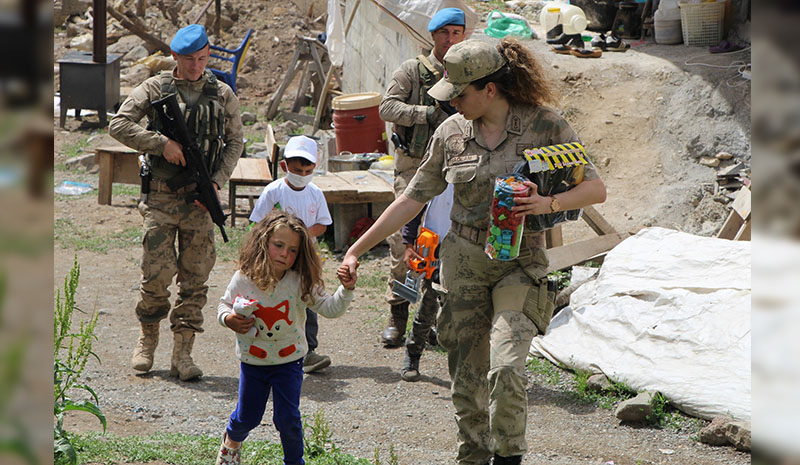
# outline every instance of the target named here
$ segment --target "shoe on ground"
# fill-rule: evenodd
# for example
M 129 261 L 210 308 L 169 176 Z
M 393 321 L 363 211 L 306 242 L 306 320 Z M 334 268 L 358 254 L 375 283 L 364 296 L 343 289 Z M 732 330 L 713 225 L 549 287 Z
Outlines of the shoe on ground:
M 606 51 L 625 52 L 630 48 L 630 44 L 624 41 L 620 36 L 616 35 L 611 35 L 606 38 Z
M 492 465 L 521 465 L 522 460 L 522 456 L 513 456 L 505 457 L 495 454 L 493 458 Z
M 419 370 L 419 362 L 422 354 L 416 355 L 410 355 L 407 351 L 404 358 L 403 366 L 401 369 L 401 377 L 404 381 L 413 382 L 418 381 L 421 377 Z
M 607 38 L 605 34 L 601 32 L 598 36 L 593 39 L 592 38 L 591 44 L 592 48 L 596 48 L 605 51 L 607 46 Z
M 323 355 L 318 354 L 314 351 L 309 351 L 304 358 L 303 363 L 303 372 L 307 374 L 316 371 L 323 369 L 331 365 L 331 360 L 329 356 Z
M 595 48 L 591 50 L 583 49 L 573 49 L 570 53 L 574 56 L 581 58 L 598 58 L 602 56 L 602 50 Z
M 223 435 L 223 440 L 219 449 L 215 465 L 240 465 L 241 461 L 241 447 L 235 449 L 225 446 L 225 435 Z

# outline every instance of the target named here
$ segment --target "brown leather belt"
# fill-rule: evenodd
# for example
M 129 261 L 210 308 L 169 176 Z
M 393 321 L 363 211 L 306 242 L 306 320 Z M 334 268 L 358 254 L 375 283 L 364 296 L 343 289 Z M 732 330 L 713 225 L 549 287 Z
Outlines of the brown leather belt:
M 487 236 L 487 230 L 469 226 L 453 221 L 451 223 L 450 230 L 461 237 L 473 243 L 480 245 L 485 243 Z

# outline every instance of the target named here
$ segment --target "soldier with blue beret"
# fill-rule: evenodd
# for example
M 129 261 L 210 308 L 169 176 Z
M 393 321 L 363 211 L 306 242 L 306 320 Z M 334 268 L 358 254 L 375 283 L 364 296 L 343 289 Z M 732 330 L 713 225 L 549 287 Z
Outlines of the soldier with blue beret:
M 435 129 L 456 110 L 444 102 L 438 102 L 426 92 L 443 76 L 443 59 L 450 47 L 464 40 L 466 25 L 464 12 L 457 8 L 444 8 L 434 14 L 428 25 L 434 47 L 427 56 L 422 54 L 413 59 L 406 60 L 395 72 L 379 107 L 379 113 L 382 120 L 393 124 L 393 132 L 397 134 L 400 145 L 395 147 L 394 189 L 396 197 L 402 193 L 419 166 L 426 146 Z M 436 295 L 429 280 L 424 281 L 421 291 L 421 302 L 407 339 L 405 333 L 407 323 L 409 302 L 391 292 L 393 280 L 404 282 L 407 270 L 405 260 L 408 250 L 413 250 L 413 239 L 409 242 L 399 231 L 388 239 L 392 262 L 386 299 L 390 306 L 390 320 L 381 334 L 381 341 L 387 346 L 400 346 L 406 341 L 406 353 L 401 371 L 402 380 L 415 381 L 420 379 L 419 361 L 426 343 L 435 338 L 432 327 L 438 307 Z M 413 237 L 418 229 L 413 227 Z
M 170 45 L 176 65 L 174 69 L 148 78 L 131 92 L 109 124 L 109 134 L 124 144 L 145 154 L 150 167 L 149 191 L 139 202 L 139 211 L 143 217 L 143 253 L 141 263 L 142 274 L 139 299 L 135 311 L 141 330 L 131 361 L 132 369 L 146 372 L 152 368 L 155 350 L 158 344 L 160 321 L 168 317 L 174 340 L 170 374 L 186 381 L 197 378 L 203 373 L 190 356 L 197 333 L 201 333 L 203 320 L 202 310 L 207 300 L 207 279 L 215 263 L 214 224 L 203 206 L 190 202 L 193 192 L 192 185 L 172 189 L 166 181 L 184 173 L 186 162 L 181 145 L 160 132 L 161 126 L 151 102 L 176 92 L 189 128 L 200 150 L 212 180 L 218 189 L 227 182 L 242 152 L 243 138 L 238 99 L 230 87 L 216 78 L 206 67 L 210 56 L 209 40 L 204 26 L 193 24 L 178 30 Z M 168 288 L 177 274 L 178 298 L 172 306 Z M 139 123 L 145 116 L 149 124 Z

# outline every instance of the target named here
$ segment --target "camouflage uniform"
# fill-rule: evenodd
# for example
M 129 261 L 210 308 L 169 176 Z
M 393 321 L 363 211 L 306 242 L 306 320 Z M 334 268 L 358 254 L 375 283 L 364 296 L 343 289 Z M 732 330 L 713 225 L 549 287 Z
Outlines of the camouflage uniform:
M 110 122 L 109 131 L 111 136 L 128 146 L 148 154 L 152 165 L 152 177 L 148 199 L 139 203 L 139 210 L 143 217 L 143 253 L 141 265 L 143 275 L 140 287 L 140 300 L 136 307 L 137 318 L 143 323 L 158 322 L 169 314 L 172 332 L 187 330 L 202 332 L 202 309 L 206 302 L 207 280 L 216 258 L 214 243 L 214 226 L 207 211 L 201 207 L 187 201 L 195 185 L 184 186 L 173 193 L 165 182 L 183 168 L 179 165 L 170 164 L 161 155 L 167 140 L 166 136 L 144 128 L 138 124 L 146 116 L 152 125 L 156 117 L 150 102 L 162 97 L 164 82 L 170 82 L 177 90 L 182 109 L 187 102 L 191 107 L 202 98 L 205 86 L 215 85 L 220 105 L 216 113 L 224 117 L 221 155 L 210 171 L 212 181 L 221 187 L 227 182 L 243 149 L 242 130 L 238 100 L 228 85 L 216 80 L 207 69 L 202 78 L 194 82 L 175 77 L 174 71 L 165 78 L 165 73 L 150 78 L 134 89 Z M 178 296 L 171 314 L 168 287 L 177 273 Z M 200 147 L 208 158 L 209 143 L 201 141 Z M 175 237 L 179 240 L 177 255 L 175 249 Z
M 502 143 L 490 151 L 472 123 L 459 115 L 452 116 L 437 129 L 431 141 L 426 157 L 404 193 L 412 199 L 424 203 L 444 190 L 448 182 L 454 184 L 454 201 L 451 213 L 452 227 L 442 242 L 440 279 L 447 292 L 437 322 L 440 344 L 447 349 L 453 401 L 456 411 L 459 447 L 458 464 L 485 464 L 493 453 L 506 457 L 523 455 L 526 449 L 525 434 L 527 408 L 525 362 L 533 335 L 546 332 L 553 310 L 554 293 L 547 290 L 546 270 L 548 262 L 544 248 L 544 235 L 540 232 L 525 233 L 519 258 L 512 261 L 491 260 L 483 251 L 495 177 L 512 171 L 522 159 L 525 149 L 578 140 L 577 135 L 563 118 L 547 107 L 534 107 L 511 102 Z M 599 178 L 590 162 L 585 168 L 584 180 Z
M 409 148 L 408 155 L 400 150 L 395 151 L 394 191 L 396 197 L 402 194 L 422 160 L 429 139 L 433 132 L 448 116 L 426 90 L 439 80 L 443 72 L 443 66 L 432 52 L 425 59 L 426 65 L 420 57 L 405 61 L 395 72 L 379 107 L 379 113 L 382 120 L 393 123 L 393 132 L 397 133 Z M 391 275 L 389 281 L 389 289 L 386 295 L 387 302 L 392 306 L 406 301 L 392 294 L 391 289 L 393 280 L 404 282 L 407 269 L 403 261 L 405 248 L 399 231 L 386 239 L 390 245 L 392 261 Z M 434 67 L 435 73 L 431 71 L 428 65 Z

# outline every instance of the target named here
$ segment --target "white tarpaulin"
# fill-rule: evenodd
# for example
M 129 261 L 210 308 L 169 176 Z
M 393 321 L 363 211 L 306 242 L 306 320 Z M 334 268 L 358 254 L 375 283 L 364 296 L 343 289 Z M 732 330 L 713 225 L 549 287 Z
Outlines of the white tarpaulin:
M 570 304 L 554 317 L 546 335 L 535 338 L 531 346 L 532 353 L 569 367 L 603 373 L 612 380 L 623 382 L 638 391 L 648 390 L 661 392 L 674 406 L 691 415 L 707 419 L 717 415 L 731 415 L 736 418 L 749 421 L 751 416 L 751 265 L 750 242 L 701 237 L 662 228 L 648 228 L 625 240 L 608 253 L 597 279 L 584 284 L 572 294 Z

